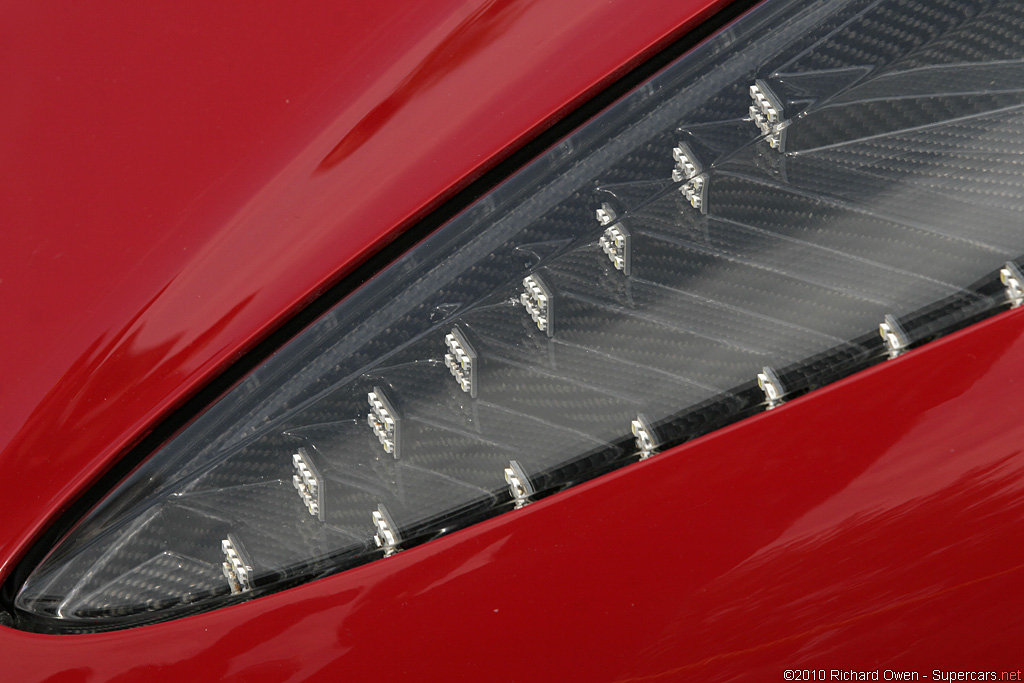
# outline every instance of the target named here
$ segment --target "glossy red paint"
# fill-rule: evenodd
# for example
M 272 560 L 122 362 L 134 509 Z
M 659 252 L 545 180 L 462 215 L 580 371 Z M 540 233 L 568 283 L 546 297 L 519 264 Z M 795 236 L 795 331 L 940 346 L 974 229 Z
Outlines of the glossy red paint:
M 7 227 L 0 257 L 0 303 L 9 331 L 0 340 L 0 470 L 6 488 L 0 499 L 0 579 L 31 540 L 123 451 L 269 331 L 403 229 L 605 83 L 706 16 L 725 0 L 658 0 L 644 3 L 549 0 L 439 0 L 427 3 L 309 2 L 228 4 L 191 0 L 166 5 L 122 1 L 93 6 L 51 2 L 16 3 L 3 8 L 3 58 L 0 63 L 5 105 L 0 110 L 0 211 Z
M 3 60 L 5 88 L 21 106 L 3 113 L 4 211 L 16 228 L 0 258 L 0 302 L 18 333 L 0 340 L 1 574 L 42 526 L 163 415 L 327 284 L 625 65 L 702 15 L 712 3 L 500 2 L 353 4 L 225 9 L 210 3 L 160 9 L 127 3 L 78 16 L 40 4 L 4 11 L 11 53 L 32 56 Z M 1024 379 L 1024 311 L 1014 311 L 728 429 L 517 511 L 376 563 L 285 592 L 195 617 L 117 633 L 55 638 L 0 628 L 0 678 L 14 681 L 328 680 L 336 679 L 780 680 L 785 668 L 1018 670 L 1024 606 L 1024 429 L 1017 406 Z
M 57 637 L 0 630 L 4 672 L 12 679 L 64 681 L 221 679 L 226 680 L 548 680 L 627 681 L 686 680 L 781 680 L 786 668 L 1017 671 L 1024 605 L 1024 427 L 1017 406 L 1024 384 L 1024 313 L 1023 309 L 1010 312 L 766 413 L 542 501 L 376 563 L 255 601 L 170 623 L 109 634 Z

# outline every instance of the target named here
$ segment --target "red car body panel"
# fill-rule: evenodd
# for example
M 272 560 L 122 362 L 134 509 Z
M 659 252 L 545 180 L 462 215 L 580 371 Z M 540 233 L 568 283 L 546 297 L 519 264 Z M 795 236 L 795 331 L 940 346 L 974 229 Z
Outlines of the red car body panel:
M 722 2 L 498 2 L 326 3 L 227 8 L 214 3 L 62 9 L 41 3 L 6 9 L 4 79 L 11 105 L 0 112 L 8 243 L 0 256 L 0 304 L 14 319 L 0 344 L 0 578 L 5 578 L 29 544 L 130 446 L 237 357 L 401 231 L 605 84 L 704 18 Z M 1024 427 L 1016 407 L 1024 378 L 1024 312 L 1013 311 L 671 452 L 382 561 L 234 607 L 128 631 L 80 636 L 47 636 L 0 628 L 0 674 L 13 681 L 354 678 L 617 680 L 780 678 L 786 668 L 1016 670 L 1024 601 Z

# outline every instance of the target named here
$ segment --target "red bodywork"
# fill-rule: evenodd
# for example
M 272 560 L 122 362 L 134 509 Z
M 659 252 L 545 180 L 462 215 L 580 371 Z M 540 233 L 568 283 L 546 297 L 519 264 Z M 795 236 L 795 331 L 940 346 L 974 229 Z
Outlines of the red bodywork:
M 721 2 L 472 1 L 426 3 L 188 4 L 58 7 L 38 2 L 5 9 L 4 107 L 0 135 L 7 240 L 0 256 L 0 303 L 10 322 L 0 347 L 0 578 L 5 578 L 32 540 L 133 444 L 233 360 L 401 231 L 591 94 L 711 13 Z M 1024 626 L 1023 426 L 1017 407 L 1024 375 L 1024 313 L 1015 311 L 667 454 L 383 561 L 235 607 L 129 631 L 83 636 L 41 636 L 0 627 L 0 675 L 11 681 L 363 678 L 615 680 L 781 678 L 786 668 L 1013 669 Z

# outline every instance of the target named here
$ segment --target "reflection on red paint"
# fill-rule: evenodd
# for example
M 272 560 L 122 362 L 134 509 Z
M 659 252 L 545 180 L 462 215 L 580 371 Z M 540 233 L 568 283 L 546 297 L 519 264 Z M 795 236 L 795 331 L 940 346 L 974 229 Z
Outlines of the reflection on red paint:
M 449 33 L 416 65 L 395 89 L 358 122 L 319 164 L 318 170 L 326 170 L 341 162 L 388 123 L 400 109 L 412 102 L 421 92 L 442 82 L 447 75 L 487 47 L 510 29 L 518 17 L 524 13 L 535 0 L 492 0 L 476 8 Z

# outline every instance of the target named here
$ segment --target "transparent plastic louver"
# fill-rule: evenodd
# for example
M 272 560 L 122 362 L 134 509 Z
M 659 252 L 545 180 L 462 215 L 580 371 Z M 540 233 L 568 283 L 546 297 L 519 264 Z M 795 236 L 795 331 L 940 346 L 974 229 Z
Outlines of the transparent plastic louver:
M 84 519 L 33 572 L 16 598 L 19 622 L 25 628 L 62 631 L 120 628 L 219 606 L 384 557 L 645 457 L 777 404 L 1020 302 L 1018 258 L 1024 251 L 1024 6 L 1014 0 L 778 0 L 765 3 L 655 77 L 476 203 L 327 313 L 144 463 Z

